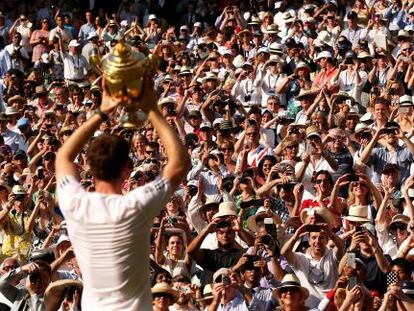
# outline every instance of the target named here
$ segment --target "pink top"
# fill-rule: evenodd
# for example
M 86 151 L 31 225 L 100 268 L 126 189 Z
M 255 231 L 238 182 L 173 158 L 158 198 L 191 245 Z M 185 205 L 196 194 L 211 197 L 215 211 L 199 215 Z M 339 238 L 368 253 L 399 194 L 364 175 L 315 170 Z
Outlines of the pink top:
M 40 59 L 41 55 L 44 53 L 48 53 L 49 49 L 48 44 L 49 31 L 37 30 L 35 30 L 32 35 L 32 39 L 37 40 L 43 37 L 46 39 L 46 44 L 40 43 L 34 46 L 33 49 L 32 61 L 34 62 Z

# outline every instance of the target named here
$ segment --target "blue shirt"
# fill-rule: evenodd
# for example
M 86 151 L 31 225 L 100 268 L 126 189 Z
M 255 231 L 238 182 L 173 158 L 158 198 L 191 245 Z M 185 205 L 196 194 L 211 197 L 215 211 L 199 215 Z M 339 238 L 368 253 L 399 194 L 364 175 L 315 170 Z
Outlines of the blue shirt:
M 395 153 L 391 153 L 388 149 L 384 147 L 374 148 L 368 163 L 368 165 L 372 165 L 373 169 L 373 183 L 381 183 L 381 173 L 384 167 L 388 163 L 392 163 L 397 164 L 400 170 L 402 184 L 410 175 L 410 167 L 414 160 L 414 157 L 406 146 L 397 146 Z
M 91 23 L 84 23 L 80 28 L 78 36 L 84 45 L 87 43 L 87 38 L 89 34 L 90 33 L 95 31 L 95 28 L 93 24 Z

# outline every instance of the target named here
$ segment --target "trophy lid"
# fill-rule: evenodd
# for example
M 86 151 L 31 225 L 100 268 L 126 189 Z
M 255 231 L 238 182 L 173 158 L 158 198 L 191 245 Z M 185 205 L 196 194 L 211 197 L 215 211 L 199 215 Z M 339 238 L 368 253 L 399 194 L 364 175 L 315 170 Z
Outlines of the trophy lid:
M 131 46 L 123 41 L 125 40 L 120 40 L 113 49 L 102 61 L 102 66 L 104 73 L 110 76 L 113 75 L 117 76 L 122 72 L 133 70 L 138 70 L 137 74 L 144 69 L 144 64 L 145 58 L 142 54 L 132 50 Z M 125 73 L 120 75 L 125 75 Z

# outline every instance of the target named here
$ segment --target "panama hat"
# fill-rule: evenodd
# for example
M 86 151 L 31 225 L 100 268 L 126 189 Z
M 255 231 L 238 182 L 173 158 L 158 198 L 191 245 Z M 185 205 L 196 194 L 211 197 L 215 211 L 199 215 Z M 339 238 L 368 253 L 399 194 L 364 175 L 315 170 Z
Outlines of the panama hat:
M 271 64 L 276 64 L 281 62 L 281 58 L 277 55 L 271 55 L 269 59 L 266 61 L 265 66 L 267 66 Z
M 202 83 L 204 83 L 208 81 L 209 80 L 216 80 L 214 81 L 219 82 L 219 79 L 215 73 L 211 72 L 207 72 L 205 77 L 202 79 Z
M 217 213 L 213 215 L 212 219 L 229 216 L 236 216 L 237 218 L 237 209 L 236 204 L 235 202 L 227 201 L 219 204 L 219 209 Z
M 334 222 L 334 218 L 332 213 L 326 208 L 320 207 L 317 207 L 313 208 L 306 208 L 301 211 L 300 218 L 303 224 L 305 224 L 309 222 L 309 217 L 312 216 L 320 216 L 324 221 L 324 222 L 332 224 Z
M 311 97 L 316 97 L 316 96 L 315 92 L 314 92 L 310 90 L 301 89 L 299 94 L 295 98 L 295 99 L 300 101 L 300 100 Z
M 319 128 L 315 125 L 311 125 L 307 127 L 305 131 L 306 137 L 306 138 L 310 138 L 312 136 L 316 136 L 320 138 L 321 138 L 321 136 L 319 132 L 320 131 Z
M 279 216 L 274 213 L 269 209 L 266 209 L 266 208 L 262 206 L 256 211 L 255 215 L 250 216 L 247 220 L 247 227 L 248 227 L 250 231 L 255 232 L 257 231 L 257 221 L 259 217 L 268 218 L 273 218 L 274 223 L 277 224 L 281 224 L 282 222 Z M 271 214 L 271 216 L 269 216 L 269 211 Z
M 246 35 L 250 37 L 251 38 L 253 38 L 253 34 L 251 33 L 252 32 L 246 29 L 243 30 L 238 33 L 239 38 L 240 37 L 243 35 Z
M 196 299 L 197 302 L 205 302 L 211 299 L 213 299 L 212 284 L 206 284 L 203 289 L 203 297 L 201 298 Z
M 410 218 L 407 216 L 402 214 L 398 214 L 394 216 L 391 221 L 390 226 L 395 223 L 402 223 L 408 225 L 410 222 Z
M 27 102 L 26 98 L 23 97 L 19 95 L 15 95 L 15 96 L 10 97 L 7 102 L 10 107 L 14 102 L 22 102 L 24 104 L 28 103 Z
M 299 69 L 306 69 L 308 73 L 311 71 L 311 70 L 308 64 L 304 62 L 299 62 L 296 67 L 294 71 L 295 73 L 296 74 Z
M 292 274 L 286 274 L 283 278 L 281 284 L 277 288 L 273 289 L 273 294 L 275 298 L 279 299 L 280 297 L 280 290 L 284 288 L 299 288 L 302 293 L 304 299 L 307 299 L 309 296 L 309 290 L 304 287 L 302 287 L 299 280 L 296 275 Z
M 174 98 L 170 97 L 166 97 L 164 98 L 158 102 L 158 106 L 162 106 L 161 107 L 166 104 L 169 103 L 177 104 L 176 103 L 176 102 Z
M 228 275 L 230 273 L 230 269 L 226 268 L 221 268 L 217 270 L 213 275 L 213 281 L 214 283 L 218 283 L 218 278 L 223 275 Z
M 44 298 L 44 302 L 47 310 L 58 310 L 58 309 L 64 298 L 65 292 L 68 287 L 75 287 L 81 290 L 83 289 L 83 284 L 81 281 L 69 279 L 65 279 L 59 280 L 50 283 L 45 292 Z
M 276 24 L 272 24 L 270 25 L 266 28 L 265 33 L 270 34 L 277 34 L 279 32 L 278 29 L 278 28 Z
M 371 220 L 367 218 L 368 216 L 368 206 L 366 205 L 351 205 L 348 212 L 348 216 L 345 216 L 344 219 L 354 222 L 368 222 Z
M 204 205 L 201 206 L 199 210 L 201 215 L 203 216 L 203 212 L 209 207 L 214 206 L 218 207 L 222 199 L 222 196 L 219 194 L 215 194 L 207 197 Z M 198 187 L 198 184 L 197 185 Z
M 160 282 L 160 283 L 155 284 L 151 289 L 152 294 L 160 294 L 162 293 L 171 295 L 174 303 L 179 297 L 179 292 L 173 289 L 168 283 L 164 282 Z

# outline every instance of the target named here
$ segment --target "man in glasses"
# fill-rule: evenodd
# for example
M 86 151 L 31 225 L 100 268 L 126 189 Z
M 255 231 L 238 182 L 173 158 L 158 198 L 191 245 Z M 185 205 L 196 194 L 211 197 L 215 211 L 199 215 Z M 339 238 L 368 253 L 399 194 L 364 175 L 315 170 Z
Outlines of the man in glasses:
M 159 112 L 156 102 L 157 98 L 150 79 L 144 79 L 143 93 L 140 99 L 140 106 L 148 115 L 149 120 L 162 141 L 168 160 L 161 174 L 155 180 L 124 195 L 122 191 L 124 182 L 130 175 L 130 144 L 119 136 L 104 134 L 94 137 L 88 148 L 87 155 L 91 173 L 94 178 L 96 191 L 92 193 L 86 192 L 77 179 L 77 167 L 74 160 L 97 130 L 102 122 L 110 119 L 109 115 L 123 102 L 133 105 L 132 99 L 126 96 L 112 97 L 108 94 L 106 82 L 104 79 L 102 103 L 98 111 L 75 131 L 65 142 L 58 152 L 56 160 L 56 177 L 58 185 L 59 205 L 67 223 L 69 236 L 73 243 L 74 250 L 79 257 L 78 262 L 83 275 L 84 289 L 82 300 L 82 310 L 148 310 L 152 306 L 149 283 L 149 246 L 151 221 L 168 201 L 175 188 L 180 184 L 190 165 L 189 157 L 176 135 Z

